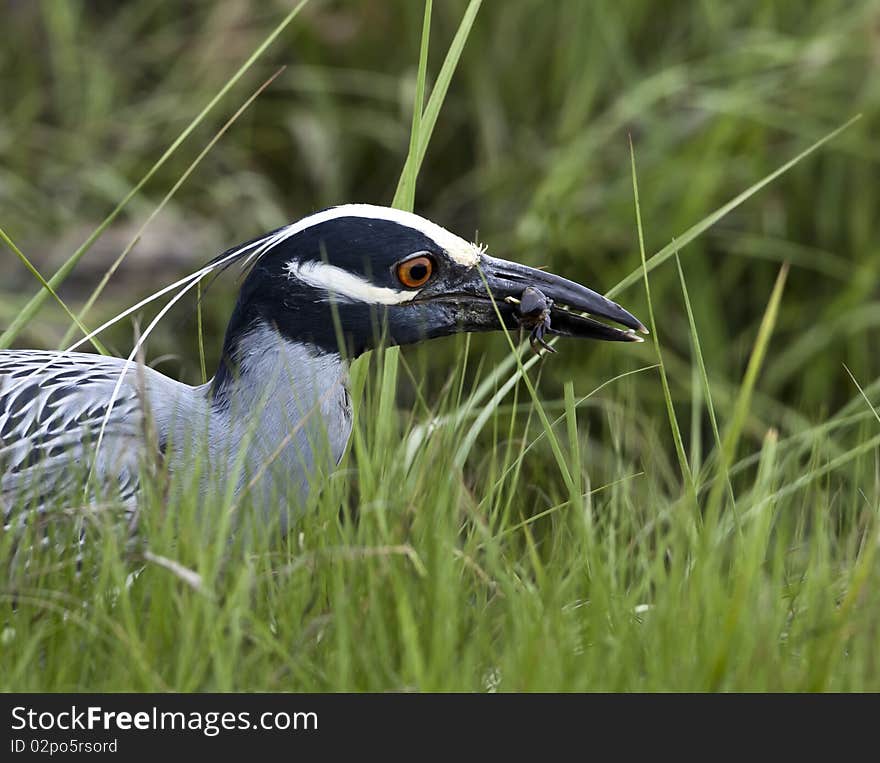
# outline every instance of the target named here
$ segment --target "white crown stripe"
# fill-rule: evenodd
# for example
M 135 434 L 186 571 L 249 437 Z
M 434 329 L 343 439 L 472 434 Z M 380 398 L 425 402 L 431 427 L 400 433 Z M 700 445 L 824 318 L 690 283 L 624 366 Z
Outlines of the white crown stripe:
M 274 234 L 256 242 L 252 242 L 234 254 L 239 255 L 252 249 L 245 259 L 246 267 L 282 242 L 311 227 L 336 219 L 347 217 L 354 217 L 383 220 L 396 223 L 419 231 L 432 240 L 455 262 L 466 267 L 473 267 L 478 263 L 481 251 L 478 246 L 463 239 L 440 226 L 415 214 L 391 208 L 365 204 L 348 204 L 331 208 L 304 218 L 281 229 Z

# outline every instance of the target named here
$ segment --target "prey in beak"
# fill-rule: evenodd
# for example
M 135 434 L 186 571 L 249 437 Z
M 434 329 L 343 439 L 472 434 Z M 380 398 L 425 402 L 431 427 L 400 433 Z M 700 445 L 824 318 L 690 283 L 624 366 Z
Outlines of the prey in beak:
M 540 290 L 533 287 L 526 287 L 520 299 L 510 296 L 506 297 L 505 301 L 516 306 L 520 319 L 521 326 L 531 329 L 529 341 L 533 350 L 540 355 L 539 346 L 548 352 L 555 353 L 555 349 L 544 340 L 545 333 L 551 329 L 550 315 L 553 301 L 544 295 Z

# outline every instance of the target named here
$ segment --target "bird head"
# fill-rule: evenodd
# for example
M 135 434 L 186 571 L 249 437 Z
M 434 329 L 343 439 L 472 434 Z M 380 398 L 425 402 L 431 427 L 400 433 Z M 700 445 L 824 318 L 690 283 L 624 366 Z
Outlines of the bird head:
M 256 324 L 272 325 L 288 340 L 310 344 L 322 352 L 340 352 L 340 341 L 352 357 L 385 342 L 402 346 L 455 333 L 518 328 L 522 319 L 516 308 L 525 288 L 536 289 L 548 299 L 549 334 L 617 341 L 642 341 L 635 331 L 646 332 L 644 326 L 626 310 L 589 288 L 554 274 L 490 256 L 480 247 L 415 214 L 379 206 L 352 204 L 324 210 L 234 249 L 217 260 L 243 259 L 250 266 L 227 335 L 227 347 Z M 620 323 L 625 330 L 608 325 L 596 318 Z

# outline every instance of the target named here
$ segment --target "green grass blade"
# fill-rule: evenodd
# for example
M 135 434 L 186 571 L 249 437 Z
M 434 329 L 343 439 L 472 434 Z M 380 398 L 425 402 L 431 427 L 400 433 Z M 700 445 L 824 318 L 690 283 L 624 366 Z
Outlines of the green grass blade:
M 422 114 L 427 73 L 427 60 L 431 22 L 432 0 L 427 0 L 425 7 L 418 72 L 409 150 L 391 206 L 409 211 L 413 211 L 416 181 L 426 150 L 449 86 L 482 0 L 471 0 L 448 51 L 427 106 Z M 389 409 L 396 397 L 396 385 L 393 392 L 387 384 L 382 386 L 381 409 Z M 389 365 L 393 367 L 395 378 L 399 357 L 399 348 L 393 346 L 385 351 L 386 370 Z M 394 398 L 385 400 L 384 394 L 394 393 Z
M 849 367 L 844 364 L 844 369 L 849 376 L 872 413 L 880 424 L 880 414 L 870 400 L 862 386 L 859 383 Z
M 693 350 L 697 363 L 704 396 L 718 455 L 719 477 L 725 481 L 732 506 L 736 506 L 729 471 L 720 455 L 723 448 L 708 377 L 699 337 L 680 259 L 676 253 L 675 257 L 686 310 L 688 317 L 689 327 Z
M 427 75 L 427 66 L 432 10 L 432 0 L 426 0 L 425 5 L 419 60 L 408 156 L 392 203 L 394 207 L 409 211 L 413 211 L 418 166 L 416 162 L 412 162 L 408 159 L 417 154 L 420 137 Z
M 633 144 L 630 138 L 630 152 L 632 181 L 639 246 L 643 269 L 643 274 L 649 313 L 649 320 L 658 362 L 658 367 L 669 421 L 678 460 L 687 491 L 696 506 L 696 493 L 693 478 L 682 439 L 663 359 L 653 308 L 645 251 L 643 230 L 640 207 L 638 186 Z
M 493 306 L 498 322 L 502 329 L 511 351 L 511 355 L 515 356 L 519 365 L 520 375 L 528 391 L 545 433 L 558 468 L 568 491 L 571 495 L 577 490 L 565 455 L 544 407 L 537 393 L 535 386 L 530 378 L 511 334 L 505 325 L 494 297 L 481 269 L 480 274 L 487 294 Z M 534 360 L 541 360 L 543 356 L 536 354 Z
M 406 189 L 400 190 L 409 182 L 406 178 L 411 178 L 414 184 L 425 155 L 438 117 L 452 78 L 480 7 L 482 0 L 471 0 L 450 46 L 423 114 L 419 126 L 418 141 L 408 155 L 394 198 L 406 193 Z
M 694 225 L 650 258 L 646 265 L 648 271 L 655 269 L 737 207 L 820 148 L 838 136 L 861 118 L 860 113 L 821 138 L 787 162 L 739 194 L 727 203 Z M 637 268 L 607 292 L 607 297 L 612 298 L 636 282 L 642 276 L 643 268 Z
M 573 383 L 570 379 L 564 383 L 564 398 L 565 404 L 564 415 L 568 438 L 569 459 L 571 466 L 571 482 L 569 486 L 569 502 L 572 507 L 579 507 L 583 501 L 583 494 L 581 470 L 581 454 L 577 420 L 577 410 Z
M 763 363 L 776 321 L 789 266 L 783 265 L 779 272 L 769 301 L 760 325 L 757 338 L 750 356 L 745 375 L 733 407 L 731 419 L 724 437 L 719 460 L 721 473 L 727 472 L 733 462 L 748 413 L 757 377 Z M 719 506 L 726 482 L 720 479 L 714 483 L 707 505 L 707 513 L 713 516 Z

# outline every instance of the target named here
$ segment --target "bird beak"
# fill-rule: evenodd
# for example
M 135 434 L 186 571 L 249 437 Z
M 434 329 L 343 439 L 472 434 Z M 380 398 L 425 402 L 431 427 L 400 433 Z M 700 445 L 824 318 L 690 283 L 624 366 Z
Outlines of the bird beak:
M 506 328 L 517 329 L 522 323 L 522 317 L 518 309 L 524 290 L 531 286 L 551 301 L 548 333 L 574 337 L 616 341 L 642 342 L 643 338 L 634 332 L 649 333 L 642 323 L 619 305 L 591 289 L 554 274 L 483 254 L 477 268 L 473 268 L 452 290 L 460 295 L 467 294 L 471 299 L 457 299 L 464 322 L 461 328 L 467 331 L 499 329 L 498 320 L 499 314 Z M 627 328 L 622 330 L 602 322 L 596 318 L 613 321 Z

